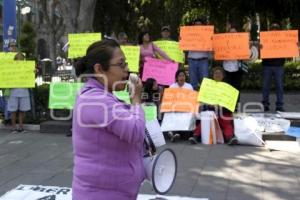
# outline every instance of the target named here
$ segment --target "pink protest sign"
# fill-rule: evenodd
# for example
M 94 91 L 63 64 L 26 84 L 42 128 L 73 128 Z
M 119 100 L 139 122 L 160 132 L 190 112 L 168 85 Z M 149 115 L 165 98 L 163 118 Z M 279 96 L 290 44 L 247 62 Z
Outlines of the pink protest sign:
M 154 78 L 157 82 L 158 84 L 163 85 L 170 85 L 175 82 L 175 74 L 178 68 L 178 63 L 169 61 L 156 59 L 152 58 L 147 58 L 144 60 L 146 60 L 144 64 L 143 75 L 142 80 L 145 81 L 149 78 Z

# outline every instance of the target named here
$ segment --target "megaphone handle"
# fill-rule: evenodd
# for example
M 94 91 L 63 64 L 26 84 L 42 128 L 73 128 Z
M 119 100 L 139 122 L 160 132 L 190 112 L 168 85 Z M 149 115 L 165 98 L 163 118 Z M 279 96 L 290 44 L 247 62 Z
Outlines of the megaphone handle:
M 145 129 L 145 136 L 146 134 L 145 140 L 144 142 L 146 146 L 146 150 L 152 155 L 155 154 L 156 150 L 156 148 L 150 135 L 146 127 Z

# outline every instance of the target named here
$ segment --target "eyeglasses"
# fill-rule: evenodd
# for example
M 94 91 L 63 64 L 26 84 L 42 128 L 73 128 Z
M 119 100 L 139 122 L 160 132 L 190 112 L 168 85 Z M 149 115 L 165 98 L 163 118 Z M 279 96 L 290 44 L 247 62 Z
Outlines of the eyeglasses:
M 128 67 L 128 63 L 126 62 L 121 63 L 111 64 L 108 66 L 117 66 L 121 68 L 122 69 L 126 69 Z

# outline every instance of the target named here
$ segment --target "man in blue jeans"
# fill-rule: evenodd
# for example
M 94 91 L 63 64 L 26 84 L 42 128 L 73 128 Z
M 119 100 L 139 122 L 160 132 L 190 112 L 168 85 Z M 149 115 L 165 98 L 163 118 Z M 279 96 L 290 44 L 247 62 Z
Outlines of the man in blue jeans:
M 197 91 L 199 90 L 199 86 L 201 83 L 203 78 L 208 77 L 209 75 L 209 61 L 208 59 L 210 55 L 210 52 L 200 51 L 189 51 L 188 54 L 188 58 L 189 72 L 190 82 L 193 87 L 193 89 Z M 204 18 L 202 19 L 197 19 L 194 21 L 194 25 L 205 25 L 206 23 Z
M 262 66 L 263 64 L 263 98 L 262 102 L 264 106 L 264 110 L 265 112 L 270 110 L 269 107 L 270 103 L 269 100 L 269 95 L 272 76 L 274 76 L 275 81 L 276 97 L 277 95 L 276 104 L 276 111 L 284 111 L 284 106 L 283 108 L 284 102 L 284 97 L 283 99 L 284 91 L 284 80 L 283 82 L 284 76 L 284 68 L 285 58 L 275 58 L 273 59 L 263 59 Z M 270 30 L 280 30 L 280 25 L 277 23 L 272 23 Z

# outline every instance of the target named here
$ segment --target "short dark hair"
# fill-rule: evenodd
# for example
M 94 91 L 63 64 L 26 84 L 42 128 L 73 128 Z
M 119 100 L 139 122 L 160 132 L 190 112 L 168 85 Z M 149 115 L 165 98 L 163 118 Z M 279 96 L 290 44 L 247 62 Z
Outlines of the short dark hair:
M 143 39 L 144 35 L 149 34 L 150 35 L 148 31 L 143 31 L 139 34 L 138 39 L 138 44 L 143 44 Z
M 175 78 L 176 82 L 178 81 L 178 77 L 180 73 L 184 73 L 184 74 L 187 79 L 187 75 L 185 71 L 186 70 L 180 69 L 178 70 L 177 70 L 175 74 Z
M 219 66 L 215 66 L 217 67 L 212 68 L 212 72 L 215 73 L 215 71 L 221 71 L 224 77 L 225 77 L 225 72 L 223 68 Z
M 115 40 L 109 39 L 103 39 L 105 40 L 95 42 L 89 46 L 86 52 L 86 56 L 83 57 L 78 60 L 75 65 L 76 71 L 76 75 L 78 76 L 85 73 L 94 73 L 94 65 L 98 63 L 101 64 L 103 70 L 106 71 L 109 69 L 109 62 L 113 56 L 113 50 L 116 48 L 120 48 L 120 46 Z

